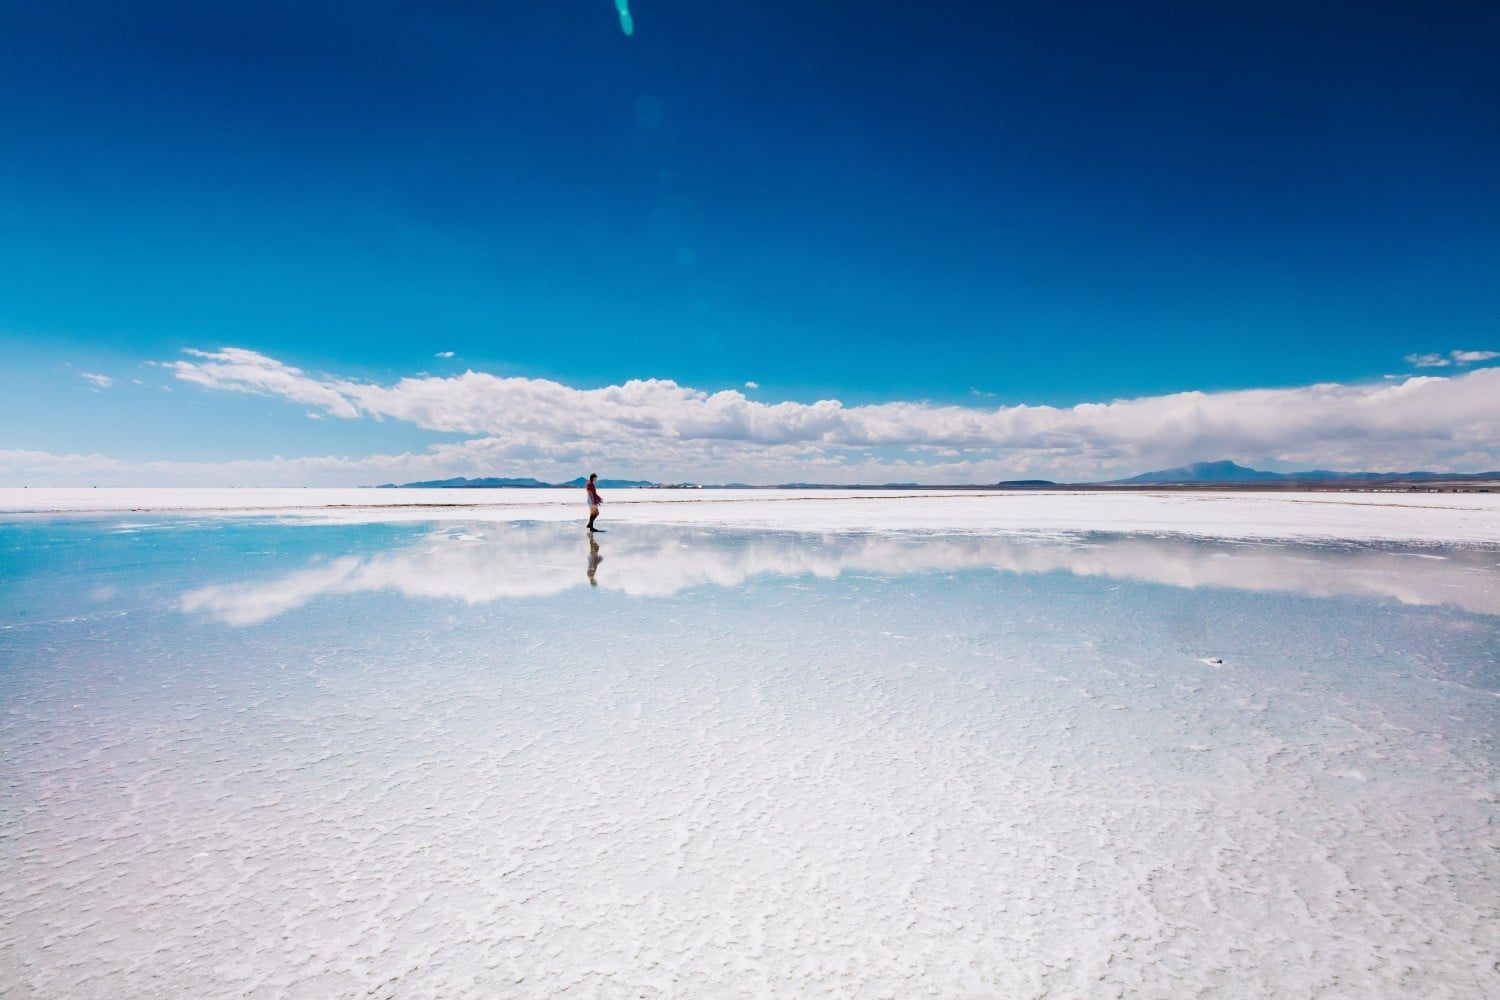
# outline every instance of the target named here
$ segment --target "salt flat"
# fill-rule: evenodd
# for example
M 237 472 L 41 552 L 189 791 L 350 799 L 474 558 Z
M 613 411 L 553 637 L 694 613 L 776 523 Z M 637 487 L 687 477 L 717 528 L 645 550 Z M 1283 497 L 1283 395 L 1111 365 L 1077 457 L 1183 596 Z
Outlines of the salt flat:
M 1200 509 L 1169 495 L 1136 503 L 1139 531 L 1005 530 L 1003 517 L 945 532 L 929 520 L 1012 498 L 825 499 L 716 504 L 617 503 L 605 535 L 529 515 L 538 501 L 428 513 L 259 506 L 257 516 L 141 513 L 0 520 L 0 995 L 22 997 L 702 997 L 1489 996 L 1500 984 L 1500 549 L 1479 541 L 1406 541 L 1217 538 L 1150 527 L 1170 510 L 1261 510 L 1261 527 L 1329 530 L 1344 506 L 1236 496 Z M 792 531 L 685 520 L 865 509 L 923 521 L 922 529 Z M 1394 530 L 1432 515 L 1402 496 L 1360 530 Z M 1494 516 L 1480 504 L 1455 504 L 1442 531 Z
M 672 490 L 606 490 L 606 520 L 626 523 L 715 525 L 796 530 L 931 530 L 1000 533 L 1022 531 L 1157 532 L 1209 537 L 1397 540 L 1500 543 L 1500 494 L 1168 492 Z M 555 521 L 582 518 L 582 490 L 480 489 L 11 489 L 0 489 L 0 514 L 166 512 L 252 516 L 269 514 L 321 520 L 380 521 L 456 519 L 476 521 Z

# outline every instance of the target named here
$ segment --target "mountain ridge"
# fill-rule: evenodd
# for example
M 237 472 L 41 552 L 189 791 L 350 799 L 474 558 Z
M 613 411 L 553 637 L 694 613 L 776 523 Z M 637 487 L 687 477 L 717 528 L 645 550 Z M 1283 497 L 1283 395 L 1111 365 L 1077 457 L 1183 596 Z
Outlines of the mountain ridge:
M 1282 473 L 1255 469 L 1227 459 L 1222 459 L 1151 471 L 1118 480 L 1067 483 L 1033 479 L 957 485 L 948 484 L 928 485 L 915 482 L 896 482 L 880 484 L 834 484 L 807 482 L 789 482 L 763 486 L 738 482 L 726 484 L 665 483 L 646 480 L 599 479 L 600 489 L 756 489 L 861 490 L 1003 489 L 1007 490 L 1154 487 L 1208 487 L 1212 486 L 1257 487 L 1355 487 L 1409 484 L 1415 487 L 1431 483 L 1500 482 L 1500 470 L 1475 473 L 1449 473 L 1426 471 L 1394 472 L 1347 472 L 1312 470 Z M 463 489 L 496 488 L 581 489 L 587 480 L 582 476 L 563 482 L 550 483 L 531 477 L 456 477 L 447 479 L 383 484 L 376 488 Z
M 1257 483 L 1308 484 L 1348 482 L 1383 483 L 1436 481 L 1484 481 L 1500 479 L 1500 471 L 1472 473 L 1443 473 L 1428 471 L 1388 472 L 1340 472 L 1325 470 L 1310 470 L 1282 473 L 1253 469 L 1229 460 L 1216 460 L 1143 473 L 1124 479 L 1109 481 L 1102 485 L 1192 485 Z

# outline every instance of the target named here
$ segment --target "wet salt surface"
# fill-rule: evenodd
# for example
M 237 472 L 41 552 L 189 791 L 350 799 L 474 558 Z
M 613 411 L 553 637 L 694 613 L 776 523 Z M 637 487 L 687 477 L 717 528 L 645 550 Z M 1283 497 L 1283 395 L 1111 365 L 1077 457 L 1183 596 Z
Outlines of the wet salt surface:
M 0 526 L 0 994 L 7 996 L 422 996 L 1049 995 L 1480 996 L 1500 992 L 1500 765 L 1500 552 L 1490 548 L 1262 544 L 1129 536 L 824 535 L 622 524 L 589 544 L 576 527 L 544 524 L 307 525 L 139 517 Z

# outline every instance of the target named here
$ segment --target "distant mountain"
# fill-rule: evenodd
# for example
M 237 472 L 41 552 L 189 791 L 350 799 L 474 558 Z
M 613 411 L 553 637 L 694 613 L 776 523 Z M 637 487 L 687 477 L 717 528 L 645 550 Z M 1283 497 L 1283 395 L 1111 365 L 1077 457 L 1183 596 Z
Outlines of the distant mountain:
M 1334 472 L 1322 470 L 1313 470 L 1304 472 L 1287 473 L 1282 476 L 1282 481 L 1298 483 L 1336 482 L 1387 483 L 1410 482 L 1490 482 L 1500 480 L 1500 470 L 1475 473 L 1447 473 L 1427 471 L 1392 472 L 1383 473 L 1369 472 Z
M 1252 469 L 1227 460 L 1202 462 L 1175 468 L 1150 472 L 1125 479 L 1112 481 L 1109 485 L 1177 485 L 1200 484 L 1275 483 L 1285 484 L 1354 483 L 1377 485 L 1410 482 L 1474 482 L 1500 480 L 1500 472 L 1465 473 L 1440 473 L 1428 471 L 1396 472 L 1340 472 L 1319 470 L 1279 473 Z
M 1287 478 L 1281 474 L 1252 469 L 1227 460 L 1208 462 L 1200 462 L 1181 467 L 1144 473 L 1136 476 L 1114 482 L 1122 484 L 1156 484 L 1254 482 L 1273 482 Z
M 1316 470 L 1282 473 L 1253 469 L 1226 459 L 1149 472 L 1125 479 L 1091 483 L 1060 483 L 1037 479 L 1003 481 L 987 485 L 928 485 L 916 483 L 842 484 L 791 482 L 769 487 L 740 483 L 719 484 L 663 483 L 644 480 L 602 479 L 597 482 L 601 489 L 772 489 L 880 491 L 887 490 L 963 490 L 1088 489 L 1106 487 L 1194 486 L 1264 486 L 1287 489 L 1311 489 L 1390 488 L 1404 486 L 1423 489 L 1459 488 L 1464 483 L 1485 484 L 1474 488 L 1490 489 L 1500 481 L 1500 471 L 1475 473 L 1407 472 L 1343 472 Z M 544 488 L 567 489 L 584 487 L 586 479 L 581 476 L 563 483 L 549 483 L 533 478 L 456 478 L 400 484 L 385 483 L 380 488 L 472 489 L 477 488 Z

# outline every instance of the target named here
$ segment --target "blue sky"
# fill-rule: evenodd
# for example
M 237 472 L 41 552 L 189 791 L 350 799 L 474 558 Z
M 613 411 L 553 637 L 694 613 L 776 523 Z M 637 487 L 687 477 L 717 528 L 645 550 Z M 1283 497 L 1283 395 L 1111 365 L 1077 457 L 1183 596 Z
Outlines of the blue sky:
M 1275 464 L 1489 467 L 1499 413 L 1484 401 L 1500 327 L 1500 9 L 1481 4 L 756 3 L 636 2 L 628 38 L 610 0 L 524 4 L 65 3 L 0 6 L 0 49 L 8 96 L 0 106 L 0 344 L 0 482 L 362 482 L 415 474 L 575 474 L 586 466 L 655 478 L 979 480 L 1029 474 L 1092 476 L 1219 456 Z M 1329 439 L 1318 385 L 1335 384 L 1381 412 L 1410 374 L 1447 380 L 1425 388 L 1423 435 L 1396 434 L 1374 417 Z M 382 401 L 308 408 L 306 391 L 261 378 L 273 364 L 313 379 L 389 387 L 408 377 L 448 400 L 441 414 Z M 708 422 L 671 393 L 605 404 L 595 394 L 637 380 L 667 380 L 715 399 Z M 1303 424 L 1257 426 L 1246 391 L 1303 392 Z M 1155 398 L 1155 417 L 1122 435 L 1076 407 Z M 493 409 L 527 382 L 566 388 L 548 419 Z M 265 358 L 259 375 L 180 368 L 186 359 L 231 348 Z M 809 430 L 798 408 L 822 399 L 862 416 Z M 1227 412 L 1191 430 L 1193 391 Z M 1057 409 L 1043 430 L 1019 406 Z

